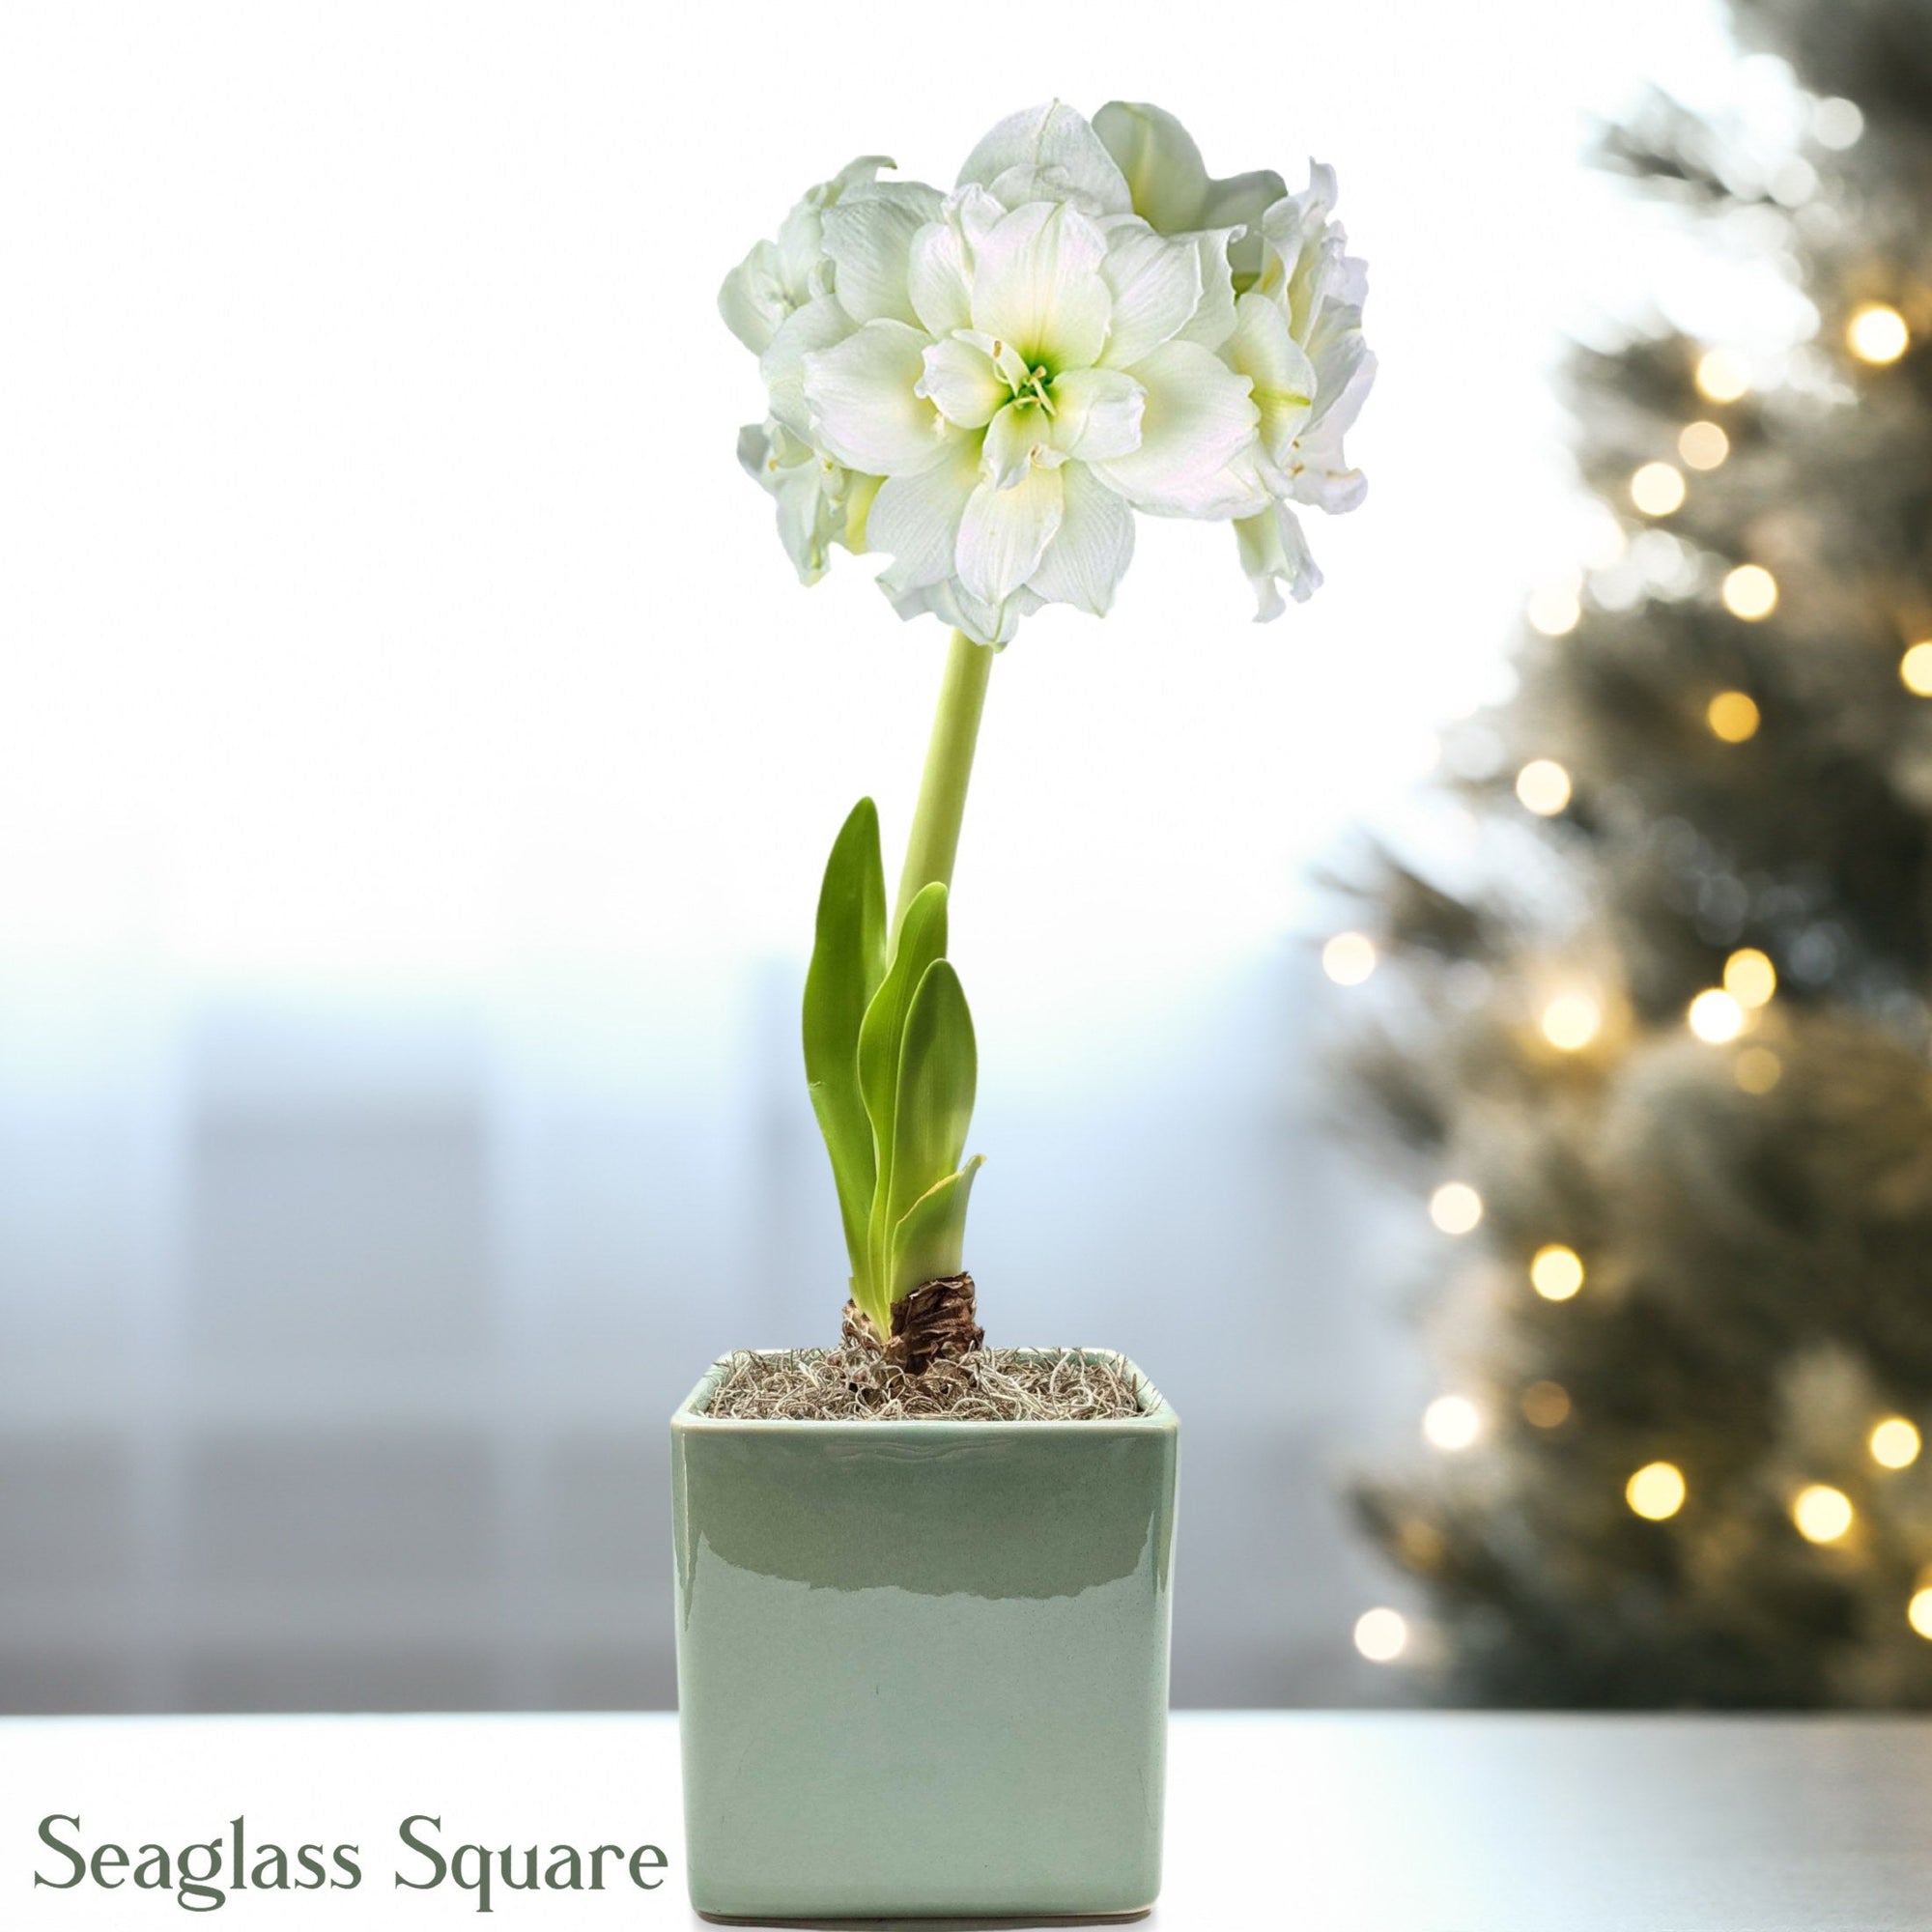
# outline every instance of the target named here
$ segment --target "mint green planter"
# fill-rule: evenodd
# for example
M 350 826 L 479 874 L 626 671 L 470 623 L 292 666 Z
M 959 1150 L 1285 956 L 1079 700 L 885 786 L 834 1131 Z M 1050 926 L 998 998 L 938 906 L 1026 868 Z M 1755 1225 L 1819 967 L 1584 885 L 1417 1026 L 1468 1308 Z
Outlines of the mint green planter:
M 714 1367 L 671 1418 L 681 1723 L 690 1893 L 697 1911 L 724 1918 L 1133 1915 L 1152 1905 L 1159 1883 L 1178 1416 L 1146 1383 L 1142 1414 L 1114 1423 L 768 1422 L 711 1419 L 701 1413 L 720 1370 Z

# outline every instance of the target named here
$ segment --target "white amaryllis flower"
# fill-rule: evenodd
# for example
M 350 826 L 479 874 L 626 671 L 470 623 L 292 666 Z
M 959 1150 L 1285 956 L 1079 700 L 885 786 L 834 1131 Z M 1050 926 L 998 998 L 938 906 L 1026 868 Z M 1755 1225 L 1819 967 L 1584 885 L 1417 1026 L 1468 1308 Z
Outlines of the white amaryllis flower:
M 1266 507 L 1235 525 L 1241 561 L 1257 591 L 1260 617 L 1271 619 L 1284 610 L 1279 585 L 1303 602 L 1321 582 L 1292 504 L 1308 504 L 1338 515 L 1362 501 L 1367 480 L 1346 461 L 1342 442 L 1372 384 L 1376 365 L 1361 333 L 1367 265 L 1347 253 L 1346 231 L 1330 218 L 1337 186 L 1332 169 L 1311 162 L 1309 187 L 1291 195 L 1278 176 L 1266 171 L 1218 182 L 1208 179 L 1196 145 L 1174 117 L 1149 104 L 1112 103 L 1096 117 L 1096 129 L 1131 183 L 1137 211 L 1161 232 L 1181 233 L 1234 220 L 1246 230 L 1231 249 L 1237 324 L 1221 350 L 1231 367 L 1251 379 L 1260 419 L 1254 472 L 1269 497 Z
M 1049 601 L 1104 613 L 1133 552 L 1132 511 L 1262 526 L 1276 518 L 1308 468 L 1317 379 L 1280 361 L 1273 330 L 1268 261 L 1286 264 L 1274 282 L 1291 289 L 1295 266 L 1267 255 L 1268 221 L 1291 201 L 1274 175 L 1210 185 L 1183 132 L 1156 110 L 1109 107 L 1096 128 L 1058 103 L 1010 117 L 979 143 L 950 196 L 920 184 L 877 182 L 878 160 L 860 161 L 805 198 L 774 242 L 760 243 L 725 283 L 720 304 L 734 332 L 760 355 L 771 416 L 741 436 L 741 457 L 779 500 L 781 535 L 806 582 L 821 574 L 830 543 L 890 554 L 880 584 L 903 614 L 931 611 L 982 643 L 1006 643 L 1023 614 Z M 1289 325 L 1289 344 L 1312 369 L 1312 352 Z M 1255 317 L 1242 320 L 1238 293 L 1258 294 Z
M 759 241 L 724 281 L 718 300 L 724 320 L 743 344 L 763 358 L 793 314 L 830 294 L 833 268 L 824 243 L 825 216 L 844 196 L 892 191 L 875 183 L 880 168 L 894 165 L 886 156 L 866 156 L 852 162 L 836 177 L 809 190 L 784 220 L 775 241 Z M 864 543 L 852 541 L 854 517 L 861 525 L 871 492 L 808 440 L 799 412 L 792 411 L 797 433 L 775 413 L 740 431 L 738 452 L 741 466 L 776 498 L 780 538 L 805 584 L 815 583 L 827 568 L 829 548 L 835 541 L 861 551 Z

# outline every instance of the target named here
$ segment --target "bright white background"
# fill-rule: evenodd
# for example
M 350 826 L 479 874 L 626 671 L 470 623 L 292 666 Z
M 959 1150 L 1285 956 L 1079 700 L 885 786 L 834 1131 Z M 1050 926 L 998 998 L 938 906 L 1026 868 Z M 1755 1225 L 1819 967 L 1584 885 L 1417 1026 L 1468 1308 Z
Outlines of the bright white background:
M 1313 605 L 1258 628 L 1225 530 L 1149 524 L 1113 617 L 1031 619 L 995 671 L 959 874 L 955 944 L 982 1037 L 975 1257 L 997 1335 L 1122 1343 L 1170 1388 L 1190 1426 L 1190 1565 L 1176 1685 L 1210 1702 L 1362 1695 L 1346 1633 L 1376 1581 L 1347 1555 L 1326 1483 L 1358 1445 L 1411 1427 L 1419 1375 L 1376 1299 L 1377 1247 L 1321 1149 L 1307 1046 L 1335 1017 L 1306 945 L 1326 927 L 1307 868 L 1361 818 L 1453 842 L 1456 822 L 1409 808 L 1440 722 L 1492 694 L 1526 585 L 1574 559 L 1580 525 L 1545 381 L 1560 331 L 1634 306 L 1635 226 L 1577 162 L 1589 122 L 1651 75 L 1707 97 L 1723 78 L 1722 37 L 1702 2 L 1243 4 L 1208 8 L 370 7 L 8 7 L 0 29 L 0 1457 L 12 1456 L 20 1563 L 0 1587 L 0 1704 L 654 1701 L 665 1695 L 656 1421 L 713 1351 L 821 1334 L 839 1296 L 837 1235 L 791 1061 L 791 1008 L 823 849 L 861 790 L 903 831 L 944 644 L 936 624 L 900 625 L 855 558 L 802 592 L 731 446 L 762 403 L 753 364 L 715 319 L 718 280 L 802 189 L 867 151 L 941 185 L 989 122 L 1037 99 L 1152 98 L 1183 116 L 1216 172 L 1335 163 L 1383 374 L 1351 449 L 1372 478 L 1364 509 L 1311 532 L 1329 582 Z M 599 1501 L 572 1569 L 549 1539 L 584 1485 Z M 278 1553 L 232 1525 L 251 1511 L 311 1522 Z M 448 1468 L 380 1530 L 396 1471 Z M 425 1569 L 415 1555 L 469 1509 L 469 1542 Z
M 1152 525 L 1113 618 L 1043 613 L 998 669 L 960 893 L 969 984 L 1066 983 L 1073 959 L 1109 978 L 1264 939 L 1292 917 L 1297 861 L 1352 815 L 1382 810 L 1427 756 L 1430 725 L 1482 694 L 1527 579 L 1564 559 L 1543 375 L 1555 329 L 1630 284 L 1576 157 L 1588 108 L 1627 99 L 1635 73 L 1692 70 L 1717 42 L 1699 5 L 1492 6 L 1481 16 L 1391 0 L 1378 4 L 1219 6 L 1184 23 L 1172 8 L 1029 6 L 1022 19 L 902 6 L 867 21 L 789 7 L 9 8 L 0 45 L 7 353 L 4 536 L 14 684 L 5 716 L 6 897 L 15 945 L 141 940 L 196 972 L 472 975 L 514 953 L 724 957 L 798 943 L 831 828 L 867 786 L 902 824 L 944 639 L 887 612 L 857 559 L 802 594 L 730 453 L 734 427 L 762 409 L 753 365 L 714 318 L 718 279 L 806 185 L 869 150 L 941 184 L 992 117 L 1055 91 L 1090 111 L 1111 95 L 1159 99 L 1184 115 L 1219 171 L 1328 158 L 1374 282 L 1369 323 L 1384 372 L 1357 442 L 1375 507 L 1314 532 L 1330 587 L 1273 628 L 1257 628 L 1224 531 Z

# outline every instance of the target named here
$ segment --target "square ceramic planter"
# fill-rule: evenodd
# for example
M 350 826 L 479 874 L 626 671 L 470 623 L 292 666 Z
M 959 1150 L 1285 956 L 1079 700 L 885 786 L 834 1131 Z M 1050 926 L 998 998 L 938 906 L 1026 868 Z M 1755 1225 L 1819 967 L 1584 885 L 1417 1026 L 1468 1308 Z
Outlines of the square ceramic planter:
M 672 1417 L 678 1662 L 689 1883 L 694 1905 L 707 1917 L 744 1918 L 1132 1916 L 1151 1906 L 1159 1887 L 1178 1417 L 1144 1380 L 1142 1412 L 1114 1422 L 787 1422 L 710 1418 L 703 1411 L 722 1368 L 715 1366 Z

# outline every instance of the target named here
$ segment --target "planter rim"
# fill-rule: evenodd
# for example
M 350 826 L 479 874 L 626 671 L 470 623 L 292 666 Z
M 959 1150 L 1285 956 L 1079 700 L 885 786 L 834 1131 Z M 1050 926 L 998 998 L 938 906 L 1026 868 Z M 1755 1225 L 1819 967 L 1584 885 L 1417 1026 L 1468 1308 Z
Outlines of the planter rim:
M 1179 1417 L 1149 1378 L 1124 1354 L 1105 1349 L 1024 1349 L 1013 1351 L 1032 1358 L 1071 1352 L 1088 1361 L 1111 1362 L 1134 1380 L 1143 1406 L 1136 1415 L 1099 1419 L 1052 1418 L 993 1420 L 912 1417 L 890 1420 L 721 1417 L 701 1413 L 733 1356 L 721 1357 L 711 1365 L 670 1417 L 672 1432 L 781 1432 L 848 1435 L 867 1441 L 911 1437 L 928 1439 L 938 1433 L 978 1440 L 1005 1434 L 1076 1432 L 1084 1435 L 1178 1431 Z M 736 1354 L 777 1355 L 796 1352 L 789 1350 L 732 1350 Z

